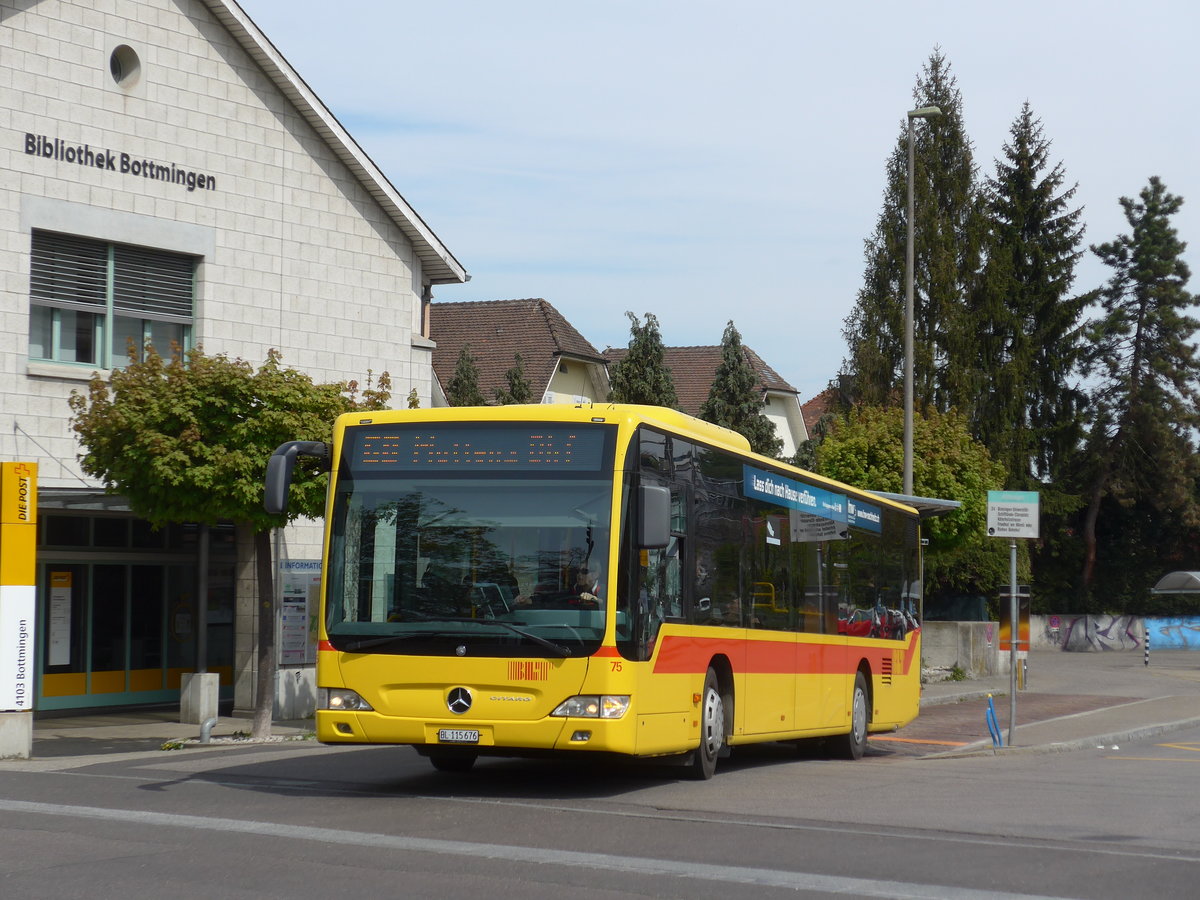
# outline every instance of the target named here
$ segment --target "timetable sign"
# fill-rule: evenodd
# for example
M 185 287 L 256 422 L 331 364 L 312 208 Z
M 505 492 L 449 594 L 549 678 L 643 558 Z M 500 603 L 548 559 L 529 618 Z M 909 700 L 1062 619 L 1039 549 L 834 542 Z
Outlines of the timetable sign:
M 1039 494 L 1035 492 L 1009 491 L 989 491 L 987 502 L 987 536 L 1005 538 L 1039 538 Z

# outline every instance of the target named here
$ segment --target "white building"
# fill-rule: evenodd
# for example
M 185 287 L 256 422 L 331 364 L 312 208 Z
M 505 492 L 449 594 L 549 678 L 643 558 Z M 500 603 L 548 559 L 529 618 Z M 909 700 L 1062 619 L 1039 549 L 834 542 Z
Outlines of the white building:
M 0 206 L 0 460 L 39 464 L 38 710 L 177 700 L 180 674 L 194 665 L 195 531 L 183 526 L 153 533 L 81 472 L 66 399 L 94 374 L 122 363 L 128 338 L 151 339 L 165 352 L 169 340 L 261 364 L 274 347 L 288 364 L 328 383 L 389 371 L 399 397 L 414 387 L 424 406 L 432 400 L 431 346 L 424 323 L 433 285 L 465 282 L 465 270 L 233 0 L 0 0 L 0 162 L 6 175 Z M 235 556 L 232 533 L 217 531 L 209 599 L 209 669 L 221 672 L 224 696 L 251 706 L 255 636 L 253 562 L 245 546 Z M 285 554 L 293 560 L 317 557 L 315 528 L 290 531 Z M 298 662 L 287 691 L 309 678 Z

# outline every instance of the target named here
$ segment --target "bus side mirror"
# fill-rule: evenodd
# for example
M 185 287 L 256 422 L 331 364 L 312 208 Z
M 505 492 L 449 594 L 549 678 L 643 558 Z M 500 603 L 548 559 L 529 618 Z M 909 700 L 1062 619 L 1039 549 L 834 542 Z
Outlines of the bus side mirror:
M 670 507 L 671 501 L 670 490 L 662 485 L 639 485 L 639 514 L 637 534 L 637 546 L 642 549 L 659 549 L 667 547 L 670 542 Z
M 323 459 L 327 466 L 331 457 L 328 445 L 322 442 L 302 441 L 291 441 L 280 445 L 269 458 L 264 483 L 264 508 L 270 514 L 276 515 L 286 513 L 288 508 L 288 496 L 297 457 L 302 455 Z

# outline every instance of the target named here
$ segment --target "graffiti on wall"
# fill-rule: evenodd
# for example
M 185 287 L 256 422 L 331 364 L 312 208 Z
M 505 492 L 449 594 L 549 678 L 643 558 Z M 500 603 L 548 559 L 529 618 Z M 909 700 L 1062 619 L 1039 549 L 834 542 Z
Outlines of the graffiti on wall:
M 1049 617 L 1060 620 L 1058 629 L 1053 629 L 1047 624 L 1047 638 L 1062 649 L 1068 651 L 1106 651 L 1133 650 L 1142 647 L 1138 617 L 1126 615 L 1083 615 L 1075 616 Z M 1200 632 L 1196 637 L 1200 644 Z
M 1147 619 L 1147 626 L 1150 632 L 1150 640 L 1152 649 L 1200 649 L 1200 618 L 1194 617 L 1166 617 Z

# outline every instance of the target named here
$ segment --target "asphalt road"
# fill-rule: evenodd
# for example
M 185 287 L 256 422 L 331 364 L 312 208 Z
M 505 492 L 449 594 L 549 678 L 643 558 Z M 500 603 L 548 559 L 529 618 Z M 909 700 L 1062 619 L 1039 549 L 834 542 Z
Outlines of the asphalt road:
M 329 748 L 301 743 L 130 754 L 74 768 L 9 764 L 0 769 L 0 896 L 42 898 L 214 897 L 223 898 L 522 896 L 530 898 L 856 896 L 967 898 L 1026 896 L 1109 898 L 1136 896 L 1194 897 L 1200 873 L 1200 839 L 1192 788 L 1200 763 L 1200 730 L 1119 747 L 1034 756 L 922 760 L 878 749 L 859 762 L 834 761 L 778 745 L 738 751 L 709 783 L 684 780 L 671 768 L 484 759 L 466 776 L 437 773 L 411 750 L 395 748 Z

